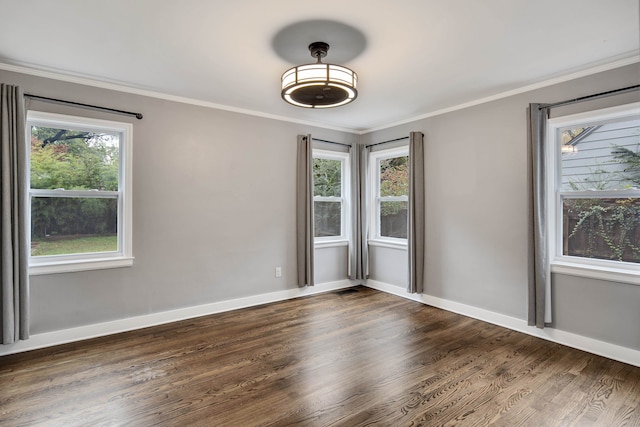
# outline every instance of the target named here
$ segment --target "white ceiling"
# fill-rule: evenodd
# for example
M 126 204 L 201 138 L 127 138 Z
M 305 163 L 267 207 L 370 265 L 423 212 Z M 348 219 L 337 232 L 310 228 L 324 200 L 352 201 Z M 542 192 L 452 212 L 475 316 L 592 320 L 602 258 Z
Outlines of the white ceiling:
M 0 0 L 0 63 L 61 73 L 241 109 L 357 131 L 370 129 L 607 64 L 637 60 L 640 46 L 639 0 L 325 0 L 321 2 L 291 0 Z M 342 62 L 359 73 L 359 98 L 351 104 L 333 109 L 311 110 L 290 106 L 280 99 L 280 76 L 297 57 L 301 63 L 313 62 L 306 47 L 311 41 L 324 41 L 333 44 L 324 62 Z M 335 26 L 301 25 L 295 24 L 313 20 L 335 21 Z M 341 34 L 336 27 L 352 30 Z M 350 34 L 361 37 L 350 41 Z M 289 34 L 286 28 L 297 29 Z

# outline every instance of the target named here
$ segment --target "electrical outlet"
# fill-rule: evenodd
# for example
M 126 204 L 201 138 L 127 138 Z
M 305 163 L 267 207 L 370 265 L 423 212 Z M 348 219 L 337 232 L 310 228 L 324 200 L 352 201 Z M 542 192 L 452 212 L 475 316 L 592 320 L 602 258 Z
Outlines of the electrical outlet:
M 281 277 L 282 275 L 281 267 L 279 266 L 275 268 L 275 277 Z

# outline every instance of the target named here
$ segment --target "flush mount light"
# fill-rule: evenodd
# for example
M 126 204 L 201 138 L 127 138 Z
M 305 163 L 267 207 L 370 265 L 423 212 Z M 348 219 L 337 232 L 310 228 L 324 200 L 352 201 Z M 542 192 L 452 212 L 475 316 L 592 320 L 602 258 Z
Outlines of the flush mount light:
M 324 108 L 340 106 L 352 102 L 357 96 L 356 84 L 358 75 L 350 69 L 339 65 L 321 63 L 321 58 L 325 57 L 329 48 L 329 44 L 322 42 L 315 42 L 309 45 L 311 56 L 317 59 L 317 63 L 296 66 L 286 71 L 282 76 L 282 98 L 289 103 L 296 106 L 308 108 Z

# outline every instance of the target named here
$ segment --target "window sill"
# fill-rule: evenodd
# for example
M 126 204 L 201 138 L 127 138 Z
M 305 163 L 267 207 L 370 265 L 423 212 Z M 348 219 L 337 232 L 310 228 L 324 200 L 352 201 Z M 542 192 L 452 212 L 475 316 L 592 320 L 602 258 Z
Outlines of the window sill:
M 317 239 L 314 243 L 314 248 L 317 249 L 336 247 L 348 246 L 350 241 L 346 240 L 334 240 L 322 241 L 318 242 Z
M 586 265 L 578 263 L 573 263 L 565 261 L 554 261 L 551 266 L 551 273 L 563 274 L 594 279 L 610 281 L 640 286 L 640 269 L 634 270 L 621 268 Z
M 386 240 L 374 239 L 368 240 L 368 244 L 371 246 L 383 247 L 388 248 L 402 250 L 408 250 L 408 245 L 406 240 L 397 239 L 399 240 L 397 241 Z
M 94 270 L 115 268 L 128 267 L 132 266 L 134 257 L 122 257 L 87 259 L 81 260 L 42 262 L 36 263 L 29 266 L 29 275 L 42 275 L 73 272 Z

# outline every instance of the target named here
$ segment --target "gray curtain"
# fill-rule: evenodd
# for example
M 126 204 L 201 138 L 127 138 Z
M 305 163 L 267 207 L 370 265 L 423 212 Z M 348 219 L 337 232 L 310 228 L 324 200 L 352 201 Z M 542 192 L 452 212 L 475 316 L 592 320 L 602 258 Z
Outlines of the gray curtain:
M 531 103 L 529 107 L 528 136 L 529 149 L 528 158 L 529 202 L 528 287 L 528 325 L 543 328 L 551 323 L 550 308 L 550 274 L 547 249 L 546 192 L 545 138 L 546 134 L 547 109 L 540 109 L 541 104 Z
M 362 145 L 358 145 L 350 147 L 351 159 L 351 198 L 352 202 L 351 217 L 351 230 L 349 254 L 349 279 L 365 282 L 368 277 L 368 218 L 366 206 L 367 206 L 367 170 L 369 149 Z
M 26 174 L 27 170 L 25 129 L 26 125 L 23 91 L 18 87 L 0 83 L 0 157 L 1 189 L 0 202 L 1 221 L 0 228 L 1 260 L 0 266 L 1 294 L 0 298 L 1 310 L 0 320 L 2 332 L 2 344 L 8 344 L 29 338 L 29 287 L 26 219 L 28 194 Z
M 422 293 L 423 289 L 424 273 L 425 243 L 425 182 L 424 159 L 424 135 L 420 132 L 410 132 L 409 157 L 408 235 L 409 275 L 408 293 Z
M 312 143 L 311 135 L 298 135 L 297 140 L 297 168 L 296 227 L 297 251 L 297 264 L 298 286 L 314 286 L 314 225 L 313 204 Z

